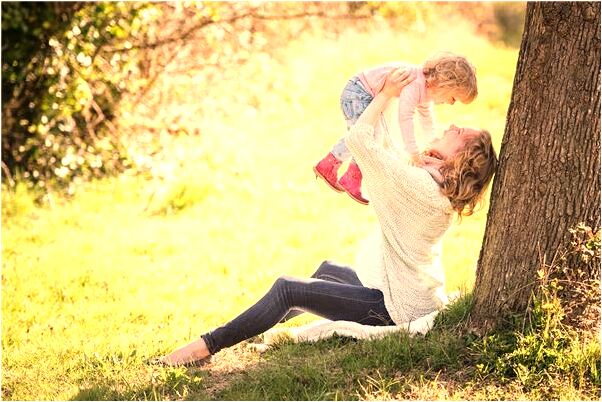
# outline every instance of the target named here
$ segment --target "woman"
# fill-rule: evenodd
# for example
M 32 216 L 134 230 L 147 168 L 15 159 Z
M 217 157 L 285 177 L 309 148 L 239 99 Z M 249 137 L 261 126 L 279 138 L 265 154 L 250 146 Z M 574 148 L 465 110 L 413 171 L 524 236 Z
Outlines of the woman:
M 199 364 L 220 350 L 264 332 L 273 326 L 305 311 L 332 320 L 347 320 L 369 325 L 391 325 L 409 322 L 437 310 L 445 303 L 442 268 L 435 261 L 435 249 L 451 223 L 454 212 L 460 216 L 472 214 L 474 207 L 481 199 L 497 165 L 497 158 L 488 132 L 451 126 L 442 137 L 433 141 L 423 157 L 427 164 L 426 169 L 413 166 L 401 157 L 398 150 L 386 148 L 383 136 L 374 127 L 391 98 L 395 97 L 412 79 L 406 71 L 398 70 L 389 74 L 384 88 L 372 101 L 351 129 L 346 139 L 346 144 L 364 174 L 364 182 L 379 222 L 379 228 L 375 238 L 378 243 L 357 267 L 353 269 L 323 262 L 310 280 L 282 277 L 277 280 L 267 294 L 254 305 L 230 322 L 204 335 L 199 339 L 161 358 L 159 362 L 168 365 Z

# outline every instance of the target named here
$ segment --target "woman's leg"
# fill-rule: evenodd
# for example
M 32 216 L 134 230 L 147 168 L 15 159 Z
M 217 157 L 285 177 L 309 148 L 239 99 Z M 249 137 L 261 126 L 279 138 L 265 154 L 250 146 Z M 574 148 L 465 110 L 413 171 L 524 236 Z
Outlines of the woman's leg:
M 263 332 L 279 322 L 283 322 L 307 311 L 332 319 L 343 319 L 375 325 L 393 324 L 385 308 L 382 293 L 378 290 L 365 288 L 355 273 L 351 268 L 324 261 L 311 277 L 320 281 L 349 286 L 347 287 L 330 287 L 306 281 L 283 277 L 276 281 L 271 290 L 257 303 L 234 320 L 197 340 L 176 350 L 170 354 L 162 358 L 163 362 L 172 365 L 182 364 L 202 359 L 221 349 Z M 308 300 L 313 294 L 317 294 L 312 304 Z M 324 304 L 325 314 L 321 314 L 322 305 Z M 333 301 L 329 299 L 328 294 L 333 294 Z M 306 286 L 314 289 L 303 290 Z M 345 316 L 345 310 L 349 310 Z M 212 345 L 210 350 L 208 344 Z
M 386 309 L 382 292 L 378 290 L 362 286 L 354 271 L 349 268 L 323 262 L 314 275 L 329 280 L 319 279 L 304 280 L 287 277 L 279 277 L 265 296 L 254 305 L 233 320 L 183 347 L 162 358 L 163 362 L 172 365 L 178 365 L 202 359 L 224 348 L 264 332 L 278 323 L 293 309 L 309 312 L 328 319 L 352 321 L 370 325 L 394 325 Z
M 311 275 L 311 278 L 320 279 L 327 281 L 352 285 L 363 286 L 356 273 L 351 268 L 333 263 L 329 261 L 324 261 L 318 268 L 315 273 Z M 304 311 L 296 309 L 293 309 L 279 322 L 283 323 L 303 313 Z
M 231 346 L 268 330 L 280 321 L 291 309 L 295 308 L 303 310 L 331 320 L 346 320 L 371 325 L 389 325 L 393 323 L 386 309 L 382 292 L 376 289 L 372 289 L 361 286 L 338 283 L 315 279 L 304 280 L 287 277 L 280 277 L 274 284 L 267 294 L 253 306 L 228 323 L 202 336 L 209 352 L 214 354 L 223 348 Z

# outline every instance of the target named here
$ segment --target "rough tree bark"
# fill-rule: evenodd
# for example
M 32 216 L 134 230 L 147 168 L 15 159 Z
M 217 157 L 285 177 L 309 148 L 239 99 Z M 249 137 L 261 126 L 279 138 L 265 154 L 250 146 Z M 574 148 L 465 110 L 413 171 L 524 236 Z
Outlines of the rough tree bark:
M 537 3 L 530 2 L 527 6 L 525 25 L 504 135 L 500 152 L 500 164 L 494 181 L 483 244 L 477 268 L 471 326 L 481 333 L 500 324 L 507 314 L 525 312 L 538 270 L 543 260 L 548 264 L 560 248 L 568 243 L 570 228 L 581 222 L 597 228 L 600 224 L 600 3 L 587 2 Z

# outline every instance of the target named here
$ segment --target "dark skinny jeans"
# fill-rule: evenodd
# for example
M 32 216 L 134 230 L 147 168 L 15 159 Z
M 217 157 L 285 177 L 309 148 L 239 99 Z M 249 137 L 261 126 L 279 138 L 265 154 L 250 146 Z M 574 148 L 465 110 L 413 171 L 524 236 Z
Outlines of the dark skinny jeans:
M 352 269 L 325 261 L 312 276 L 313 279 L 298 279 L 286 276 L 278 278 L 266 295 L 261 298 L 257 303 L 228 323 L 202 336 L 211 354 L 215 354 L 222 349 L 236 344 L 266 331 L 278 323 L 286 321 L 304 312 L 308 312 L 332 320 L 344 320 L 370 325 L 394 325 L 385 307 L 383 294 L 380 290 L 364 287 Z

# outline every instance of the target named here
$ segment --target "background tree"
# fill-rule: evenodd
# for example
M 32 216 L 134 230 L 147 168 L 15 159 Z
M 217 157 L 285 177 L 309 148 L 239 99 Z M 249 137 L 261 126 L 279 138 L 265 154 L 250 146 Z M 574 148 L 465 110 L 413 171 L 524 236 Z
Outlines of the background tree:
M 597 229 L 600 225 L 600 3 L 562 2 L 558 3 L 528 3 L 524 31 L 500 155 L 500 165 L 494 182 L 484 239 L 477 269 L 472 324 L 475 329 L 486 330 L 498 324 L 508 313 L 523 312 L 528 303 L 539 268 L 555 259 L 560 248 L 569 242 L 569 229 L 581 222 Z M 588 268 L 587 277 L 599 279 L 599 265 L 595 264 Z
M 146 169 L 137 162 L 154 152 L 143 148 L 135 138 L 146 135 L 153 137 L 160 132 L 198 134 L 184 125 L 187 117 L 174 112 L 175 93 L 188 90 L 179 86 L 179 77 L 198 76 L 194 91 L 203 92 L 217 80 L 231 80 L 237 76 L 236 69 L 252 57 L 259 56 L 272 57 L 293 39 L 314 30 L 336 35 L 354 19 L 364 19 L 353 28 L 359 30 L 367 28 L 370 21 L 375 24 L 390 23 L 404 30 L 409 26 L 427 27 L 443 9 L 448 15 L 479 22 L 477 32 L 498 40 L 511 41 L 517 30 L 513 21 L 522 18 L 522 13 L 512 6 L 432 3 L 332 2 L 167 2 L 161 3 L 139 2 L 47 2 L 41 3 L 3 2 L 2 10 L 2 180 L 12 186 L 21 180 L 43 192 L 59 188 L 73 193 L 79 182 L 130 169 L 136 172 Z

